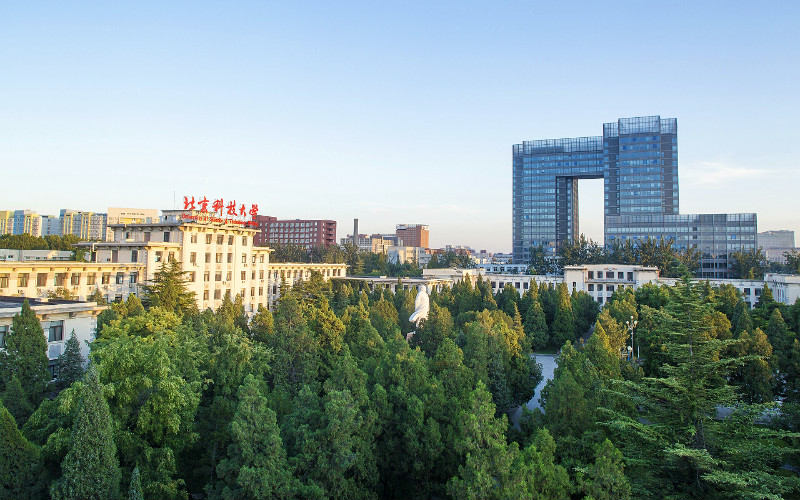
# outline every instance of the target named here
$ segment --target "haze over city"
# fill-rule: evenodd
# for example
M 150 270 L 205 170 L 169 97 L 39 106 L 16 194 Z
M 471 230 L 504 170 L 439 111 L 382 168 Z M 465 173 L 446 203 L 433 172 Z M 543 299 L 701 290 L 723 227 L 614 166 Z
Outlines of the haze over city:
M 748 2 L 686 3 L 654 11 L 634 2 L 570 5 L 519 3 L 409 3 L 386 5 L 367 3 L 137 3 L 129 6 L 67 3 L 3 4 L 0 8 L 0 114 L 0 161 L 6 187 L 0 209 L 32 208 L 42 214 L 57 214 L 60 208 L 103 211 L 111 205 L 168 209 L 185 195 L 220 197 L 259 205 L 260 213 L 285 218 L 337 219 L 339 238 L 351 232 L 353 218 L 359 218 L 362 232 L 392 232 L 396 223 L 423 223 L 431 226 L 431 247 L 456 244 L 507 252 L 511 247 L 511 146 L 524 140 L 600 135 L 602 123 L 630 116 L 656 115 L 678 118 L 681 213 L 757 212 L 759 231 L 778 229 L 800 230 L 796 151 L 800 44 L 796 33 L 800 7 L 791 1 L 762 7 Z M 602 241 L 603 182 L 581 181 L 581 232 Z

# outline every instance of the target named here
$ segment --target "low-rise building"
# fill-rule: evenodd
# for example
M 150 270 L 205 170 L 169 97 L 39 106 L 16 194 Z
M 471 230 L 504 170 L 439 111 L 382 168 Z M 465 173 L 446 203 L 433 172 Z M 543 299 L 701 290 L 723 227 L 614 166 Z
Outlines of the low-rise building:
M 255 234 L 254 244 L 258 246 L 266 246 L 272 244 L 288 244 L 305 247 L 324 246 L 334 245 L 336 241 L 336 221 L 319 219 L 311 220 L 296 219 L 292 220 L 279 220 L 275 217 L 256 215 L 255 220 L 256 226 L 259 231 Z
M 427 248 L 419 247 L 396 246 L 390 246 L 387 250 L 387 260 L 393 264 L 397 264 L 414 263 L 421 267 L 427 265 L 430 261 L 431 255 Z
M 766 231 L 758 233 L 758 246 L 761 247 L 765 257 L 769 261 L 784 264 L 786 263 L 785 253 L 795 250 L 795 236 L 794 231 L 786 230 L 779 230 L 775 231 Z
M 19 262 L 38 261 L 66 261 L 71 260 L 73 256 L 73 252 L 69 251 L 49 250 L 29 250 L 7 249 L 0 249 L 0 261 L 15 261 Z
M 57 378 L 58 374 L 59 358 L 64 351 L 66 342 L 74 331 L 79 342 L 82 358 L 88 359 L 89 349 L 87 343 L 94 340 L 98 314 L 106 307 L 99 306 L 94 302 L 37 299 L 29 298 L 29 305 L 41 323 L 48 345 L 49 372 L 52 378 Z M 11 329 L 14 316 L 21 313 L 24 299 L 19 297 L 0 296 L 0 351 L 6 348 L 5 340 Z
M 314 272 L 319 273 L 323 280 L 327 281 L 332 278 L 345 278 L 347 265 L 343 263 L 339 264 L 317 263 L 318 264 L 298 263 L 270 263 L 269 272 L 268 291 L 268 301 L 266 305 L 271 308 L 275 305 L 280 297 L 281 288 L 284 283 L 290 288 L 300 281 L 308 281 Z

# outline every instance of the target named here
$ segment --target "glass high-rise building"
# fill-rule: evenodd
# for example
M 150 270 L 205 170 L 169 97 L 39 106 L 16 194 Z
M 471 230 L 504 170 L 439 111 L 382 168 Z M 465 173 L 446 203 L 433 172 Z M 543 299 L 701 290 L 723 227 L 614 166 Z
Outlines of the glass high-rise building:
M 604 178 L 604 199 L 605 241 L 607 245 L 615 241 L 669 238 L 678 249 L 696 245 L 703 254 L 702 275 L 709 277 L 727 277 L 727 256 L 731 251 L 754 249 L 756 242 L 756 214 L 723 214 L 679 215 L 677 119 L 657 116 L 622 118 L 603 125 L 603 136 L 526 141 L 513 146 L 513 253 L 515 262 L 527 262 L 530 258 L 530 249 L 542 245 L 552 256 L 560 244 L 571 240 L 580 234 L 578 222 L 578 180 L 583 179 Z

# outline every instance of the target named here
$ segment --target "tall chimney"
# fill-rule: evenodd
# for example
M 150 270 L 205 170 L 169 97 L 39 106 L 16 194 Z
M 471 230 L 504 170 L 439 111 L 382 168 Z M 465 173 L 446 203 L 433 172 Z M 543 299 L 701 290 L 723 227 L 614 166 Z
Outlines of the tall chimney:
M 358 218 L 355 218 L 354 221 L 353 243 L 356 246 L 358 246 Z

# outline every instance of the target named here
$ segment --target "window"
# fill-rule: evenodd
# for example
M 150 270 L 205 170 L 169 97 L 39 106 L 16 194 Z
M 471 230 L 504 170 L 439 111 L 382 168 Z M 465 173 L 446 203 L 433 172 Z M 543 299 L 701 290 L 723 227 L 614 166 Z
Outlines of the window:
M 196 273 L 194 272 L 189 272 L 188 277 L 189 275 L 189 280 L 190 282 L 194 282 L 196 279 Z
M 607 291 L 612 292 L 614 291 L 614 285 L 607 285 L 607 288 L 606 286 Z
M 155 262 L 161 262 L 163 257 L 163 252 L 161 251 L 156 251 L 155 254 Z
M 251 287 L 251 297 L 255 297 L 255 287 Z
M 226 281 L 231 281 L 232 279 L 232 271 L 228 271 L 226 274 Z
M 623 278 L 624 280 L 624 273 L 622 272 L 618 272 L 618 279 L 622 280 Z
M 131 253 L 131 262 L 138 262 L 138 250 L 132 250 Z
M 603 291 L 603 286 L 602 284 L 598 284 L 597 287 L 597 291 Z
M 204 290 L 203 295 L 203 300 L 209 300 L 209 290 Z
M 196 264 L 196 252 L 191 252 L 190 255 L 190 263 L 192 264 Z
M 261 255 L 260 258 L 260 263 L 264 263 L 264 255 Z
M 129 284 L 136 284 L 138 281 L 138 273 L 134 272 L 132 272 L 129 277 Z
M 174 252 L 169 252 L 168 257 L 168 262 L 174 262 L 175 260 L 175 256 Z
M 241 280 L 244 281 L 247 279 L 246 276 L 246 271 L 241 271 Z
M 228 238 L 228 245 L 233 245 L 234 243 L 234 236 L 232 235 L 231 234 Z
M 96 274 L 92 273 L 88 274 L 87 275 L 87 285 L 94 286 L 96 283 Z
M 0 326 L 0 348 L 6 348 L 5 339 L 7 334 L 9 330 L 9 326 L 5 325 L 7 326 Z
M 219 271 L 215 273 L 215 281 L 222 281 L 222 273 Z
M 207 245 L 212 243 L 212 236 L 211 234 L 207 234 L 205 240 L 206 238 L 206 243 Z
M 210 263 L 211 261 L 211 253 L 208 253 L 208 251 L 205 255 L 205 263 Z
M 197 235 L 196 233 L 192 233 L 190 237 L 190 242 L 193 243 L 197 243 Z
M 38 273 L 37 276 L 37 287 L 45 287 L 47 284 L 47 273 Z
M 247 262 L 247 256 L 244 252 L 242 255 L 242 263 L 246 264 Z
M 50 321 L 48 327 L 48 342 L 63 341 L 63 331 L 64 321 L 62 320 L 60 321 Z
M 232 263 L 233 261 L 233 253 L 228 253 L 227 256 L 227 263 Z
M 145 232 L 143 236 L 144 238 L 144 242 L 149 242 L 151 238 L 151 233 L 149 232 Z
M 248 242 L 247 244 L 247 238 L 246 236 L 242 236 L 242 244 L 243 246 L 247 246 Z
M 221 299 L 221 289 L 215 289 L 214 292 L 214 299 L 217 300 Z
M 592 271 L 588 271 L 588 279 L 594 279 L 594 272 Z
M 22 273 L 18 275 L 18 286 L 21 287 L 26 287 L 28 286 L 29 278 L 29 274 L 27 273 Z
M 588 291 L 594 291 L 594 284 L 588 284 Z
M 222 263 L 222 253 L 216 253 L 216 263 Z
M 222 245 L 224 241 L 224 236 L 222 235 L 218 235 L 216 241 L 217 245 Z
M 205 271 L 204 274 L 204 282 L 206 282 L 210 281 L 210 273 L 209 271 Z
M 64 286 L 66 281 L 66 273 L 56 273 L 55 276 L 55 286 L 59 287 L 60 286 Z
M 629 281 L 633 281 L 633 272 L 628 272 L 627 275 L 627 280 Z
M 72 273 L 70 283 L 75 286 L 78 285 L 80 285 L 80 274 L 78 273 Z
M 123 284 L 124 282 L 124 273 L 117 273 L 116 276 L 116 284 Z
M 0 274 L 0 288 L 7 288 L 9 283 L 9 274 Z
M 101 284 L 110 284 L 110 273 L 103 273 L 102 276 L 101 280 Z
M 259 278 L 263 280 L 264 278 L 264 271 L 263 269 L 259 271 Z
M 256 279 L 256 272 L 254 269 L 251 273 L 251 279 L 254 280 Z
M 163 235 L 163 241 L 166 242 L 170 242 L 170 232 L 164 232 Z
M 258 295 L 261 296 L 263 295 L 263 287 L 259 287 L 258 290 Z

